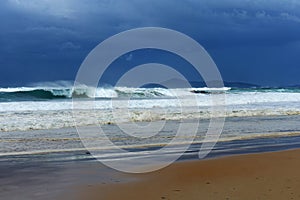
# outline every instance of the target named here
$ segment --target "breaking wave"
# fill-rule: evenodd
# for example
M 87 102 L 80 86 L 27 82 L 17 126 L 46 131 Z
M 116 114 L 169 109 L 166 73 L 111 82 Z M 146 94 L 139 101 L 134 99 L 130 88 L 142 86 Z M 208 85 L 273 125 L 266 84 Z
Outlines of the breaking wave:
M 172 89 L 160 88 L 138 88 L 118 87 L 112 88 L 114 87 L 100 87 L 96 88 L 84 86 L 79 88 L 74 89 L 71 87 L 62 87 L 58 88 L 48 87 L 28 87 L 6 88 L 0 88 L 0 101 L 14 101 L 35 100 L 35 99 L 39 100 L 70 98 L 74 97 L 79 98 L 136 98 L 150 98 L 169 97 L 173 97 Z M 188 89 L 176 89 L 181 91 L 181 95 L 187 95 L 191 94 L 191 92 L 195 93 L 199 91 L 202 93 L 208 93 L 216 91 L 223 91 L 231 89 L 229 88 L 192 88 Z

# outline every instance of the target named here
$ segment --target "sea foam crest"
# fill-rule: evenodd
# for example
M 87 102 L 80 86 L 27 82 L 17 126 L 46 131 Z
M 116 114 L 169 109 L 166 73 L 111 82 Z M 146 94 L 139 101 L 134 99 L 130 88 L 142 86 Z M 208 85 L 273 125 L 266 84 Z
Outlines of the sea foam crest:
M 183 88 L 177 89 L 155 88 L 140 88 L 118 87 L 100 87 L 96 88 L 83 85 L 75 88 L 71 87 L 27 87 L 5 88 L 0 88 L 0 101 L 4 101 L 8 100 L 11 101 L 39 99 L 71 98 L 73 97 L 80 98 L 147 98 L 166 97 L 185 96 L 192 95 L 192 93 L 211 93 L 229 90 L 231 88 Z

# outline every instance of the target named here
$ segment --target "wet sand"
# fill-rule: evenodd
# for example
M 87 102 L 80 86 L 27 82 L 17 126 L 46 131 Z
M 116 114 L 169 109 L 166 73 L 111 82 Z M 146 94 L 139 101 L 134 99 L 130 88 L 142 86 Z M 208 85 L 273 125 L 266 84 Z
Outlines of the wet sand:
M 199 161 L 193 161 L 177 162 L 166 168 L 152 173 L 135 175 L 119 175 L 135 179 L 129 182 L 101 183 L 86 184 L 77 186 L 71 191 L 67 192 L 63 198 L 69 197 L 68 193 L 72 193 L 72 199 L 77 199 L 102 200 L 111 200 L 128 199 L 132 200 L 149 199 L 173 199 L 171 200 L 182 199 L 192 200 L 207 199 L 211 200 L 218 199 L 244 199 L 242 200 L 265 199 L 300 199 L 300 149 L 277 152 L 242 155 L 219 158 Z

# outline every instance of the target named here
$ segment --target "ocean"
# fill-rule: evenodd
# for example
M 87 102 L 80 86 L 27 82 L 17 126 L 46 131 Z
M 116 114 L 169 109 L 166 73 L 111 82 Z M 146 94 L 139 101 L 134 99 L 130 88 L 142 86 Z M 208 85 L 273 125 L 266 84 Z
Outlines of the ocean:
M 104 87 L 95 88 L 83 87 L 74 91 L 71 87 L 18 87 L 14 88 L 0 88 L 0 156 L 9 156 L 35 155 L 43 153 L 60 153 L 73 152 L 62 157 L 58 156 L 50 159 L 87 159 L 89 154 L 72 154 L 76 152 L 86 152 L 75 127 L 83 127 L 101 126 L 113 143 L 130 151 L 125 155 L 114 155 L 106 145 L 98 147 L 105 152 L 100 156 L 109 159 L 117 159 L 136 156 L 139 151 L 147 152 L 168 144 L 175 134 L 182 119 L 187 123 L 199 121 L 199 126 L 196 134 L 192 139 L 194 148 L 203 141 L 209 125 L 210 118 L 219 117 L 225 117 L 226 121 L 223 131 L 218 142 L 228 151 L 236 151 L 237 144 L 228 149 L 226 145 L 233 141 L 240 141 L 243 145 L 238 151 L 253 147 L 253 140 L 260 138 L 297 137 L 300 133 L 299 118 L 300 110 L 300 89 L 294 88 L 249 88 L 245 89 L 237 88 L 180 88 L 176 89 L 154 88 Z M 211 96 L 226 94 L 226 112 L 221 116 L 212 116 L 211 108 L 212 104 Z M 146 137 L 135 138 L 127 134 L 120 128 L 120 124 L 132 124 L 136 124 L 141 127 L 145 127 L 143 133 Z M 153 130 L 161 125 L 161 121 L 165 123 L 156 135 L 152 135 Z M 181 106 L 177 95 L 186 99 L 185 104 Z M 175 146 L 170 152 L 175 153 L 179 149 Z M 76 98 L 77 106 L 73 105 L 73 98 Z M 118 116 L 111 111 L 118 110 Z M 74 115 L 76 115 L 76 126 L 75 126 Z M 196 97 L 197 105 L 193 101 Z M 196 148 L 189 151 L 196 152 Z M 152 124 L 150 129 L 148 124 Z M 287 146 L 287 142 L 282 142 Z

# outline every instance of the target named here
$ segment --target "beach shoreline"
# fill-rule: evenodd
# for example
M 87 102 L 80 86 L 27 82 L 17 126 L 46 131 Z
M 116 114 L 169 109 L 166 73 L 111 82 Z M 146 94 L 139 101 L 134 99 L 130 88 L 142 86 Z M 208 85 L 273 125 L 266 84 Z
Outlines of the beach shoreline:
M 84 151 L 12 156 L 0 156 L 0 177 L 0 199 L 17 199 L 21 198 L 25 200 L 36 199 L 92 199 L 134 199 L 176 199 L 226 199 L 226 197 L 230 199 L 281 199 L 285 197 L 297 199 L 298 179 L 300 183 L 300 175 L 297 171 L 300 166 L 300 137 L 296 136 L 259 138 L 248 140 L 240 140 L 224 142 L 219 142 L 204 160 L 198 160 L 197 155 L 199 148 L 198 144 L 192 145 L 190 150 L 182 155 L 180 159 L 166 168 L 155 172 L 143 174 L 131 174 L 119 172 L 106 166 Z M 258 196 L 249 198 L 242 194 L 265 188 Z M 274 192 L 278 190 L 286 196 L 277 196 Z
M 275 152 L 235 155 L 218 158 L 177 162 L 161 170 L 150 173 L 142 174 L 126 174 L 120 175 L 131 177 L 134 181 L 127 182 L 99 183 L 80 185 L 76 186 L 74 191 L 68 193 L 73 195 L 71 199 L 88 199 L 92 200 L 107 199 L 111 200 L 118 199 L 198 199 L 279 199 L 300 199 L 300 192 L 298 189 L 300 186 L 300 149 L 295 149 Z M 68 198 L 68 194 L 65 193 L 63 199 Z

